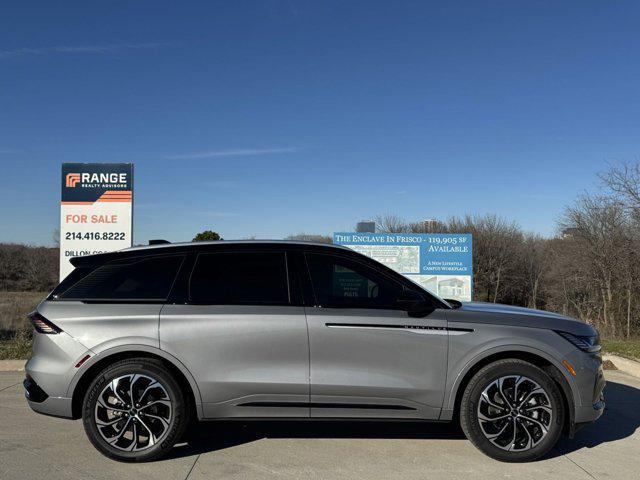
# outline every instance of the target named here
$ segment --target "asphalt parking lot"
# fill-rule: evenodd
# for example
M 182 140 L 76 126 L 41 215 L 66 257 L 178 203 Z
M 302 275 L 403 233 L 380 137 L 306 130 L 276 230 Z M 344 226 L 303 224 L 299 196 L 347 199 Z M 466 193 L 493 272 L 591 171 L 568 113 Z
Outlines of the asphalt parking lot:
M 188 443 L 176 447 L 169 459 L 147 464 L 125 464 L 112 461 L 100 455 L 86 440 L 81 422 L 46 417 L 31 412 L 24 401 L 21 384 L 23 374 L 19 372 L 0 372 L 0 480 L 51 479 L 239 479 L 289 478 L 322 479 L 483 479 L 512 478 L 520 480 L 549 478 L 576 479 L 640 479 L 640 379 L 618 372 L 607 372 L 607 410 L 599 422 L 582 430 L 574 440 L 563 439 L 547 458 L 530 464 L 503 464 L 483 456 L 454 427 L 444 424 L 324 422 L 252 423 L 206 423 L 196 428 Z

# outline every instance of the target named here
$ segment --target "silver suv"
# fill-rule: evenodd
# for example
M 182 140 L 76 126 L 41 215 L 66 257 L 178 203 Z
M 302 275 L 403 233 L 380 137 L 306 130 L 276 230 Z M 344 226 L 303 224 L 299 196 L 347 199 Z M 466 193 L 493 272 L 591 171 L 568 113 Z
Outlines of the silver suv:
M 191 419 L 389 419 L 425 421 L 459 421 L 467 437 L 485 454 L 502 461 L 529 461 L 549 452 L 563 432 L 571 437 L 579 426 L 595 421 L 604 411 L 603 380 L 598 334 L 590 325 L 553 313 L 502 305 L 448 301 L 435 296 L 394 271 L 346 248 L 319 244 L 268 241 L 164 244 L 72 259 L 75 269 L 30 316 L 36 332 L 33 355 L 26 367 L 25 393 L 31 408 L 40 413 L 82 420 L 88 437 L 100 452 L 119 461 L 145 461 L 165 455 L 184 433 Z

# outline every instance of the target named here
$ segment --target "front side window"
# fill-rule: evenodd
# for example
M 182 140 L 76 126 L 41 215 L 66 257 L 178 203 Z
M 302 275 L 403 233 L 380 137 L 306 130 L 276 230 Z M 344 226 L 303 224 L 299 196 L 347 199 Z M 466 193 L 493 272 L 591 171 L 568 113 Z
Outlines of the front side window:
M 403 289 L 401 285 L 361 263 L 341 257 L 324 254 L 307 254 L 306 256 L 315 296 L 318 303 L 324 307 L 398 309 L 397 301 L 400 297 Z
M 189 299 L 192 303 L 203 304 L 251 305 L 284 305 L 289 303 L 289 293 L 285 252 L 224 252 L 222 253 L 200 254 L 197 260 L 189 282 Z
M 83 277 L 72 286 L 58 296 L 62 299 L 75 300 L 137 300 L 162 301 L 166 300 L 169 294 L 177 273 L 185 257 L 181 256 L 167 256 L 121 260 L 110 262 L 98 267 L 90 273 Z

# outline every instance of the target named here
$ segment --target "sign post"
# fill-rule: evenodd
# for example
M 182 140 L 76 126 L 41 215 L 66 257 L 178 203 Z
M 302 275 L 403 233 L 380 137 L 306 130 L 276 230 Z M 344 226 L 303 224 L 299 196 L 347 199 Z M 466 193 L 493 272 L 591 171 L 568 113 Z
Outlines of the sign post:
M 412 280 L 428 290 L 442 297 L 462 301 L 471 301 L 473 272 L 472 261 L 472 234 L 415 234 L 393 233 L 334 233 L 333 244 L 343 245 L 382 263 Z
M 114 251 L 132 246 L 133 164 L 119 163 L 63 163 L 62 168 L 61 212 L 60 235 L 60 280 L 64 279 L 74 268 L 69 261 L 73 257 Z

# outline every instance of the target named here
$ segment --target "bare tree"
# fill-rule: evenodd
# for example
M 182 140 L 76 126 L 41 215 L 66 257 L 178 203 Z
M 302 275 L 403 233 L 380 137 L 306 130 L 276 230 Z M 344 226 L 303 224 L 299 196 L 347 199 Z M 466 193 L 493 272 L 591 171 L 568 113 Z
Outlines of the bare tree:
M 332 236 L 316 234 L 299 233 L 299 234 L 287 236 L 285 239 L 286 240 L 304 241 L 320 243 L 325 243 L 329 244 L 333 243 L 333 238 Z
M 376 226 L 376 230 L 380 232 L 387 233 L 405 233 L 409 231 L 407 223 L 400 217 L 394 214 L 388 213 L 387 214 L 379 215 L 375 217 Z

